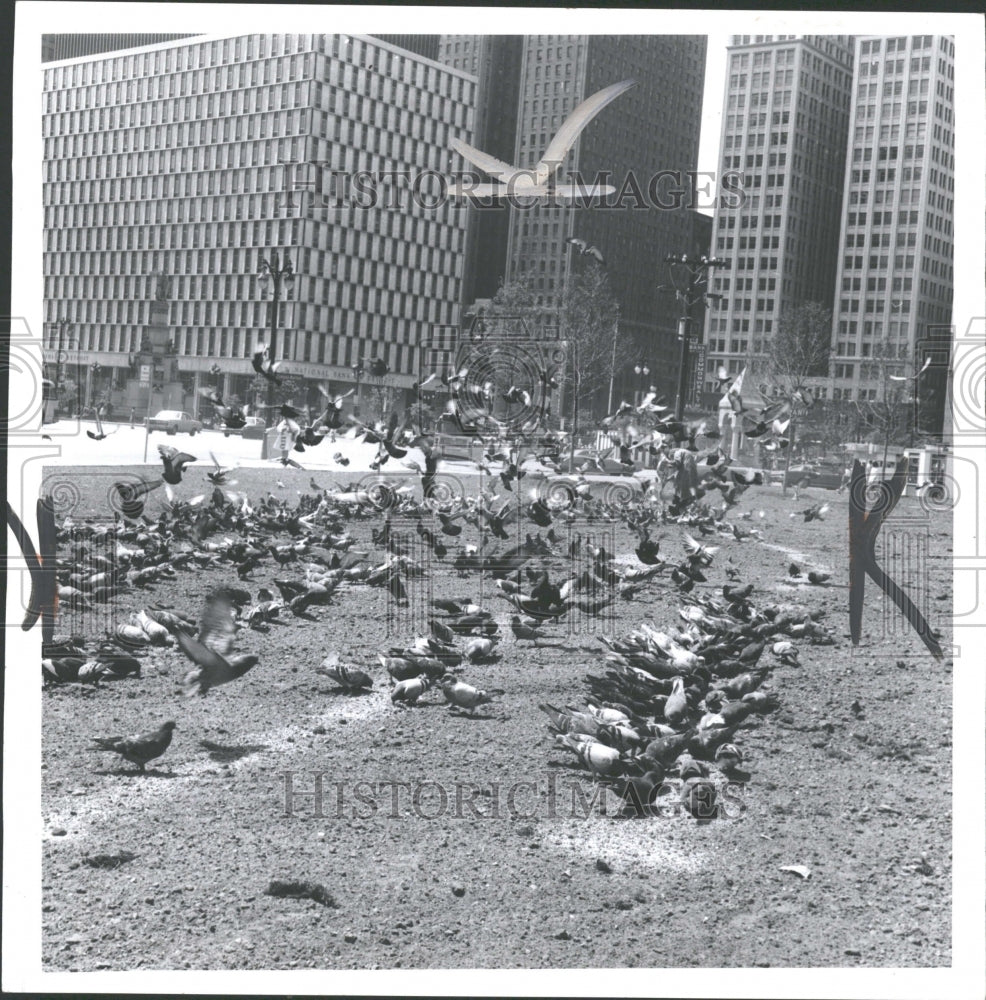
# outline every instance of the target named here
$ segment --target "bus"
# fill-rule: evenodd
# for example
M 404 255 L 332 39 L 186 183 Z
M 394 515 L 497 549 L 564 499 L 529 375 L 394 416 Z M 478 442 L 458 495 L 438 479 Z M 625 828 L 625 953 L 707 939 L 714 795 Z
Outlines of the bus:
M 42 378 L 42 424 L 50 424 L 56 422 L 58 418 L 58 399 L 55 384 L 51 379 Z

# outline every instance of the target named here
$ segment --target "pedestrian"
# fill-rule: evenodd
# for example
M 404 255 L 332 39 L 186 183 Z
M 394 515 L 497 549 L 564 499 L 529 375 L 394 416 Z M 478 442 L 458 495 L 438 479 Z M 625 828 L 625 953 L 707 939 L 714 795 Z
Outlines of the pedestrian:
M 135 424 L 135 408 L 131 406 L 130 415 L 130 428 L 134 430 Z
M 302 467 L 289 457 L 301 432 L 300 427 L 296 421 L 288 417 L 283 417 L 277 426 L 277 446 L 281 453 L 281 465 L 290 465 L 297 468 Z

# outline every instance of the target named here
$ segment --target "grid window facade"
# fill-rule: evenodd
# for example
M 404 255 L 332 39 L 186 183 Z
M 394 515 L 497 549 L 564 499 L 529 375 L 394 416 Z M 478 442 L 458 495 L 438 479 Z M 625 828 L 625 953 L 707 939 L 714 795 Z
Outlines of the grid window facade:
M 834 304 L 834 386 L 842 399 L 873 399 L 880 376 L 873 364 L 846 363 L 846 359 L 874 357 L 881 353 L 911 355 L 928 325 L 948 325 L 951 321 L 953 279 L 954 155 L 954 42 L 945 36 L 914 36 L 906 37 L 864 37 L 857 40 L 857 80 L 853 89 L 852 128 L 853 155 L 847 164 L 840 236 L 840 265 Z
M 379 355 L 389 362 L 399 385 L 412 383 L 417 373 L 416 348 L 432 328 L 458 319 L 465 214 L 450 206 L 430 207 L 426 182 L 412 198 L 409 179 L 387 194 L 379 177 L 389 173 L 435 178 L 446 171 L 451 138 L 471 139 L 476 78 L 367 35 L 236 35 L 206 42 L 189 40 L 46 65 L 42 101 L 45 236 L 44 269 L 46 323 L 68 316 L 83 351 L 100 352 L 99 364 L 125 368 L 149 320 L 156 271 L 172 277 L 171 322 L 181 370 L 205 371 L 221 357 L 233 371 L 250 371 L 249 358 L 269 327 L 269 303 L 256 277 L 261 260 L 276 248 L 291 260 L 297 280 L 280 304 L 278 352 L 309 378 L 329 378 L 339 373 L 314 366 L 348 366 L 361 356 Z M 358 171 L 369 177 L 377 200 L 370 204 L 352 188 Z

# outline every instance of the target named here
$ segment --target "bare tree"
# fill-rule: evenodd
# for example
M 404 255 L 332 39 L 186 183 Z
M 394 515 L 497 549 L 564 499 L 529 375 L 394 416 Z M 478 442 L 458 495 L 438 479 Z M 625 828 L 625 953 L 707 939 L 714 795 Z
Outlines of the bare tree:
M 909 350 L 906 344 L 885 340 L 875 345 L 872 357 L 861 365 L 862 380 L 871 384 L 860 388 L 860 395 L 866 392 L 866 397 L 854 401 L 861 423 L 870 441 L 883 445 L 883 460 L 881 476 L 885 476 L 889 451 L 892 445 L 905 445 L 909 443 L 913 429 L 911 418 L 914 391 Z
M 591 259 L 571 276 L 563 291 L 557 319 L 560 326 L 560 338 L 569 345 L 568 360 L 564 369 L 549 373 L 565 393 L 565 409 L 571 418 L 573 434 L 578 432 L 579 414 L 591 409 L 591 399 L 633 356 L 632 345 L 621 341 L 618 335 L 619 308 L 604 268 Z M 545 315 L 530 277 L 522 276 L 502 285 L 486 310 L 483 319 L 487 329 L 494 331 L 500 318 L 521 316 L 535 322 L 552 320 Z
M 765 345 L 766 353 L 758 359 L 761 372 L 771 395 L 789 401 L 791 411 L 785 467 L 785 489 L 796 438 L 796 407 L 811 407 L 815 397 L 809 387 L 810 379 L 827 376 L 831 357 L 832 311 L 815 302 L 806 302 L 783 309 L 771 336 Z

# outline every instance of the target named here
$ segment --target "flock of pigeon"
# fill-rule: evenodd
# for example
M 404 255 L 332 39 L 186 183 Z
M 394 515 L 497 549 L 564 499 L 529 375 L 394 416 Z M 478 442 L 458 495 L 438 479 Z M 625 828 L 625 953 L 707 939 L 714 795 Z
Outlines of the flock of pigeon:
M 618 506 L 595 497 L 586 475 L 604 456 L 590 452 L 563 486 L 530 472 L 557 471 L 561 437 L 544 435 L 526 457 L 515 442 L 486 440 L 475 496 L 447 496 L 438 488 L 435 440 L 397 417 L 370 426 L 348 417 L 348 433 L 378 446 L 374 469 L 393 458 L 420 477 L 420 492 L 400 479 L 324 487 L 312 480 L 295 505 L 270 491 L 252 502 L 215 458 L 205 477 L 212 490 L 184 501 L 175 495 L 196 457 L 160 444 L 161 476 L 113 486 L 113 524 L 75 523 L 69 516 L 58 530 L 60 606 L 90 613 L 119 594 L 175 587 L 180 573 L 209 568 L 230 573 L 230 582 L 210 593 L 198 624 L 151 600 L 95 643 L 59 635 L 43 650 L 42 673 L 45 686 L 140 677 L 145 652 L 165 647 L 190 661 L 184 690 L 197 697 L 240 679 L 260 663 L 257 655 L 235 649 L 248 635 L 297 618 L 312 621 L 346 589 L 382 588 L 398 606 L 408 606 L 410 587 L 437 567 L 492 583 L 491 599 L 503 603 L 500 616 L 468 599 L 434 601 L 426 634 L 379 655 L 394 706 L 411 707 L 434 689 L 454 711 L 472 714 L 504 693 L 470 684 L 461 674 L 526 643 L 538 646 L 578 619 L 595 619 L 597 633 L 612 616 L 614 603 L 632 600 L 663 582 L 681 594 L 683 626 L 662 631 L 644 624 L 626 640 L 607 639 L 607 672 L 589 678 L 590 696 L 585 703 L 560 709 L 545 705 L 560 746 L 575 753 L 591 775 L 636 791 L 658 787 L 667 775 L 706 780 L 710 766 L 735 776 L 742 758 L 731 738 L 748 715 L 769 711 L 777 702 L 759 690 L 769 671 L 757 665 L 765 649 L 785 663 L 797 658 L 791 638 L 831 641 L 818 621 L 775 606 L 754 607 L 749 586 L 724 585 L 722 602 L 693 595 L 696 583 L 705 583 L 718 547 L 693 535 L 755 540 L 761 529 L 740 526 L 753 512 L 727 517 L 745 491 L 763 481 L 759 472 L 736 468 L 719 448 L 699 454 L 694 439 L 706 430 L 670 420 L 662 403 L 644 400 L 656 421 L 647 439 L 662 474 L 637 495 L 623 492 Z M 93 749 L 115 752 L 141 770 L 168 750 L 176 722 L 139 735 L 99 737 Z M 316 670 L 349 695 L 370 691 L 374 682 L 368 670 L 330 655 Z M 343 427 L 342 398 L 327 396 L 326 410 L 307 431 L 316 440 Z M 633 560 L 618 559 L 605 540 L 620 521 L 638 537 Z M 675 524 L 686 526 L 682 558 L 668 561 L 654 533 Z M 163 485 L 168 499 L 156 519 L 145 514 L 147 495 Z M 370 519 L 368 545 L 359 549 L 348 527 Z M 824 517 L 826 504 L 802 511 L 805 521 Z M 734 584 L 740 573 L 730 559 L 725 574 Z M 662 501 L 666 482 L 675 488 L 670 504 Z M 253 591 L 255 573 L 273 577 Z M 824 584 L 824 575 L 810 571 L 809 583 Z M 628 416 L 625 403 L 608 421 Z

